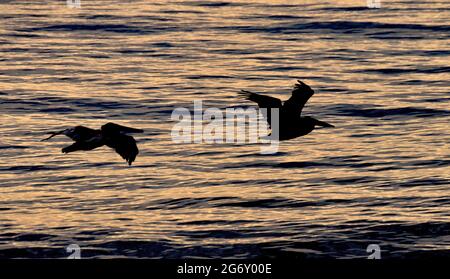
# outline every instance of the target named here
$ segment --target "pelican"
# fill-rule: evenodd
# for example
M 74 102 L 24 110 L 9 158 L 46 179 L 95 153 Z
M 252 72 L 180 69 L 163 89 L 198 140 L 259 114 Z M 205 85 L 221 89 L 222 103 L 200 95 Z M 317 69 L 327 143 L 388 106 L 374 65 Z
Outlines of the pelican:
M 314 92 L 308 85 L 299 80 L 298 82 L 294 87 L 291 97 L 287 100 L 283 102 L 280 99 L 251 92 L 242 89 L 240 93 L 246 99 L 257 103 L 260 109 L 263 109 L 262 113 L 267 122 L 271 125 L 271 109 L 279 109 L 279 114 L 278 136 L 276 139 L 281 141 L 284 140 L 288 140 L 309 134 L 318 126 L 328 128 L 335 127 L 328 123 L 321 121 L 309 116 L 301 116 L 302 110 L 309 98 L 313 96 Z M 272 133 L 270 133 L 267 138 L 271 138 Z M 273 131 L 275 127 L 271 127 Z
M 73 140 L 73 144 L 62 149 L 63 154 L 81 150 L 85 151 L 92 150 L 105 145 L 115 150 L 121 157 L 127 161 L 128 165 L 132 164 L 139 152 L 135 139 L 127 134 L 136 133 L 142 133 L 144 130 L 127 127 L 113 123 L 108 123 L 100 127 L 102 129 L 93 129 L 82 126 L 78 126 L 55 132 L 51 132 L 45 133 L 51 136 L 40 141 L 46 141 L 57 135 L 65 135 Z

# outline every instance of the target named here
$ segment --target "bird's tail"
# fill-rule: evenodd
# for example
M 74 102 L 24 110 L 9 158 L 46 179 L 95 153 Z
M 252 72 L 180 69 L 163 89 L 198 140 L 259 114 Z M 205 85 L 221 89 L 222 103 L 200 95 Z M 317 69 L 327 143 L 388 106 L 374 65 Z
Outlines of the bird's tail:
M 66 130 L 60 130 L 62 131 L 52 132 L 48 132 L 44 134 L 50 134 L 50 136 L 46 138 L 41 140 L 41 141 L 45 141 L 48 140 L 57 135 L 63 134 Z

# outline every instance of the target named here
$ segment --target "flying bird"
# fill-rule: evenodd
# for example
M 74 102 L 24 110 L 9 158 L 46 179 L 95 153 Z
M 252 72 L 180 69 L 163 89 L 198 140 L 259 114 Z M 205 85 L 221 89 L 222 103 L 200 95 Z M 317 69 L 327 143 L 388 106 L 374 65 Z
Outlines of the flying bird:
M 313 96 L 314 92 L 308 85 L 299 80 L 298 82 L 294 87 L 291 97 L 287 100 L 283 102 L 280 99 L 251 92 L 242 89 L 240 93 L 246 99 L 257 103 L 270 127 L 272 120 L 272 109 L 278 109 L 278 123 L 274 123 L 277 127 L 272 127 L 271 126 L 272 131 L 268 136 L 273 139 L 280 140 L 287 140 L 292 139 L 309 134 L 311 132 L 318 126 L 329 128 L 335 127 L 328 123 L 321 121 L 309 116 L 301 116 L 302 109 L 310 98 Z M 273 132 L 275 128 L 277 131 Z M 278 137 L 276 135 L 278 131 Z
M 127 161 L 128 165 L 132 164 L 139 152 L 135 139 L 127 134 L 138 133 L 142 133 L 144 130 L 127 127 L 113 123 L 107 123 L 99 129 L 93 129 L 83 126 L 78 126 L 55 132 L 51 132 L 45 133 L 51 136 L 40 141 L 50 140 L 49 139 L 57 135 L 65 135 L 73 140 L 73 144 L 62 149 L 62 153 L 68 153 L 76 151 L 85 151 L 92 150 L 105 145 L 115 150 L 121 157 Z

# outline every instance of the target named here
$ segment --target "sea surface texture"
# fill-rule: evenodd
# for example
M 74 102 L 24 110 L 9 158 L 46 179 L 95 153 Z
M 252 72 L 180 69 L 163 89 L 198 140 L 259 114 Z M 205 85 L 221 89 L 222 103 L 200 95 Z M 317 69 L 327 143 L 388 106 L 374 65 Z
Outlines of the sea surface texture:
M 366 250 L 370 244 L 379 245 L 382 258 L 450 257 L 450 2 L 446 0 L 392 1 L 382 0 L 380 8 L 368 9 L 366 0 L 331 1 L 257 0 L 211 1 L 81 1 L 81 7 L 69 7 L 65 1 L 28 1 L 0 1 L 0 258 L 66 258 L 71 254 L 65 249 L 72 244 L 80 246 L 82 258 L 247 258 L 274 257 L 317 258 L 367 258 L 372 252 Z M 203 101 L 203 108 L 251 108 L 254 104 L 239 97 L 237 91 L 245 89 L 287 99 L 297 78 L 309 84 L 315 91 L 303 113 L 336 125 L 335 129 L 319 129 L 304 137 L 281 143 L 277 154 L 260 154 L 260 144 L 206 143 L 174 143 L 171 136 L 173 109 L 182 107 L 192 110 L 194 101 Z M 62 154 L 60 149 L 72 142 L 63 135 L 41 143 L 47 132 L 78 125 L 98 128 L 107 121 L 144 129 L 146 133 L 135 135 L 141 152 L 131 167 L 117 154 L 105 147 L 89 152 Z

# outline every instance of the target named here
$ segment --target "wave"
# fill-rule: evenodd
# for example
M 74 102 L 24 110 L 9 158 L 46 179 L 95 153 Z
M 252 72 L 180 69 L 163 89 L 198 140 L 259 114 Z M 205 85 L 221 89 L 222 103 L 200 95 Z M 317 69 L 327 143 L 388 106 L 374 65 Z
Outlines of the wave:
M 424 68 L 388 68 L 370 69 L 366 69 L 353 71 L 353 72 L 364 73 L 376 73 L 388 75 L 399 74 L 420 73 L 425 74 L 446 73 L 450 73 L 450 67 L 448 66 L 442 66 L 444 67 Z
M 30 28 L 26 29 L 18 30 L 21 31 L 33 32 L 44 31 L 94 31 L 107 32 L 130 33 L 142 33 L 145 31 L 140 28 L 134 26 L 119 24 L 61 24 L 51 25 L 47 26 Z
M 156 101 L 152 99 L 133 101 L 123 101 L 107 100 L 99 98 L 65 98 L 53 96 L 49 96 L 34 98 L 31 100 L 26 100 L 22 98 L 13 98 L 3 99 L 0 103 L 3 112 L 7 112 L 12 114 L 17 113 L 21 114 L 37 112 L 51 114 L 82 114 L 84 115 L 88 112 L 95 113 L 102 112 L 102 116 L 106 112 L 110 117 L 114 116 L 116 112 L 120 112 L 121 115 L 142 115 L 152 115 L 152 117 L 165 117 L 173 112 L 173 106 L 169 105 L 155 105 Z
M 354 105 L 342 104 L 333 106 L 329 111 L 333 112 L 333 111 L 337 112 L 337 115 L 358 117 L 373 118 L 380 118 L 396 116 L 409 117 L 441 117 L 450 115 L 450 111 L 448 110 L 433 109 L 429 108 L 415 107 L 384 108 L 371 107 L 360 105 Z
M 406 24 L 384 23 L 364 21 L 323 21 L 319 22 L 310 22 L 291 24 L 287 25 L 256 27 L 258 26 L 226 26 L 214 27 L 218 30 L 236 30 L 242 32 L 247 32 L 254 33 L 252 32 L 265 33 L 286 33 L 290 34 L 303 33 L 309 30 L 328 30 L 332 32 L 345 33 L 353 33 L 371 30 L 375 30 L 380 29 L 380 30 L 409 31 L 424 31 L 428 33 L 433 32 L 437 32 L 441 33 L 450 31 L 450 25 L 436 25 L 414 24 Z

